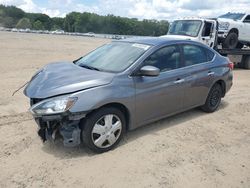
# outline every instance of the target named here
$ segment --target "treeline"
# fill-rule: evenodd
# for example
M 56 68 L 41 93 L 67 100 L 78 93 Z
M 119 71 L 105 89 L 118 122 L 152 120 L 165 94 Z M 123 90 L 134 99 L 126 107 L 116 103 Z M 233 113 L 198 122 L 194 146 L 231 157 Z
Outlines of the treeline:
M 102 16 L 93 13 L 89 13 L 85 12 L 84 13 L 74 12 L 67 14 L 65 18 L 61 18 L 57 17 L 50 18 L 48 15 L 39 13 L 27 13 L 20 9 L 14 6 L 8 6 L 0 5 L 0 26 L 9 28 L 13 28 L 41 30 L 47 30 L 51 31 L 56 30 L 63 30 L 66 32 L 79 32 L 84 33 L 89 32 L 110 34 L 131 35 L 158 36 L 166 34 L 168 30 L 169 24 L 167 21 L 147 20 L 143 20 L 141 21 L 135 18 L 126 18 L 112 15 Z

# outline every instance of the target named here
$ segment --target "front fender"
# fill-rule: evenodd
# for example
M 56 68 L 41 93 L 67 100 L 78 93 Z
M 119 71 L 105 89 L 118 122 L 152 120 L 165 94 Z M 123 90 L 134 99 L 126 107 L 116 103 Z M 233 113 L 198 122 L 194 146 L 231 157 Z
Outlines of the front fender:
M 69 111 L 73 113 L 82 112 L 89 112 L 93 110 L 97 109 L 105 105 L 112 103 L 118 103 L 124 105 L 132 114 L 135 110 L 135 90 L 133 85 L 133 81 L 129 84 L 122 84 L 117 85 L 111 84 L 103 86 L 93 88 L 77 92 L 71 95 L 72 97 L 76 97 L 78 98 L 77 102 L 74 105 Z M 122 87 L 118 86 L 122 85 Z

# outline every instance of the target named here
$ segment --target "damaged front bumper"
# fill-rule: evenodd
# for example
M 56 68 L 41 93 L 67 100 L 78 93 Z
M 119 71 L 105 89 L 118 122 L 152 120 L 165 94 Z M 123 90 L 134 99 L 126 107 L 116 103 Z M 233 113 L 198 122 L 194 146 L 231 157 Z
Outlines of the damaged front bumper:
M 79 145 L 81 142 L 81 129 L 79 125 L 81 120 L 81 119 L 85 117 L 85 113 L 70 114 L 72 113 L 62 113 L 64 114 L 50 115 L 46 115 L 38 117 L 33 115 L 35 119 L 35 120 L 39 127 L 38 134 L 41 138 L 44 143 L 47 140 L 54 142 L 57 139 L 61 137 L 63 139 L 63 143 L 65 146 L 72 147 Z

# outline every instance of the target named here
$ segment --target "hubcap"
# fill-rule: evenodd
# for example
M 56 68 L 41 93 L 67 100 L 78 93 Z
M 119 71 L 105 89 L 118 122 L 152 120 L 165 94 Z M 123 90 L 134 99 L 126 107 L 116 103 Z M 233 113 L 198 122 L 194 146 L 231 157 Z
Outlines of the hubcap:
M 117 141 L 120 136 L 122 129 L 122 123 L 119 117 L 113 114 L 109 114 L 100 118 L 95 124 L 92 130 L 92 140 L 96 147 L 97 146 L 99 148 L 106 148 L 111 146 Z

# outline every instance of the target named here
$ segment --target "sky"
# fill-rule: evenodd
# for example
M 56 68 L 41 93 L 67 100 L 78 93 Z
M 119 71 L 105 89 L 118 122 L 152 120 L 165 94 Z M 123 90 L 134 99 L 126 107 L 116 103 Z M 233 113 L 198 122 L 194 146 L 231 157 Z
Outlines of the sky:
M 250 12 L 250 0 L 0 0 L 0 4 L 9 5 L 14 5 L 22 9 L 27 12 L 35 12 L 44 13 L 52 17 L 64 17 L 68 13 L 73 11 L 82 12 L 87 12 L 96 13 L 102 15 L 112 14 L 118 16 L 142 19 L 172 20 L 176 18 L 197 16 L 200 17 L 216 17 L 222 14 L 229 12 Z

